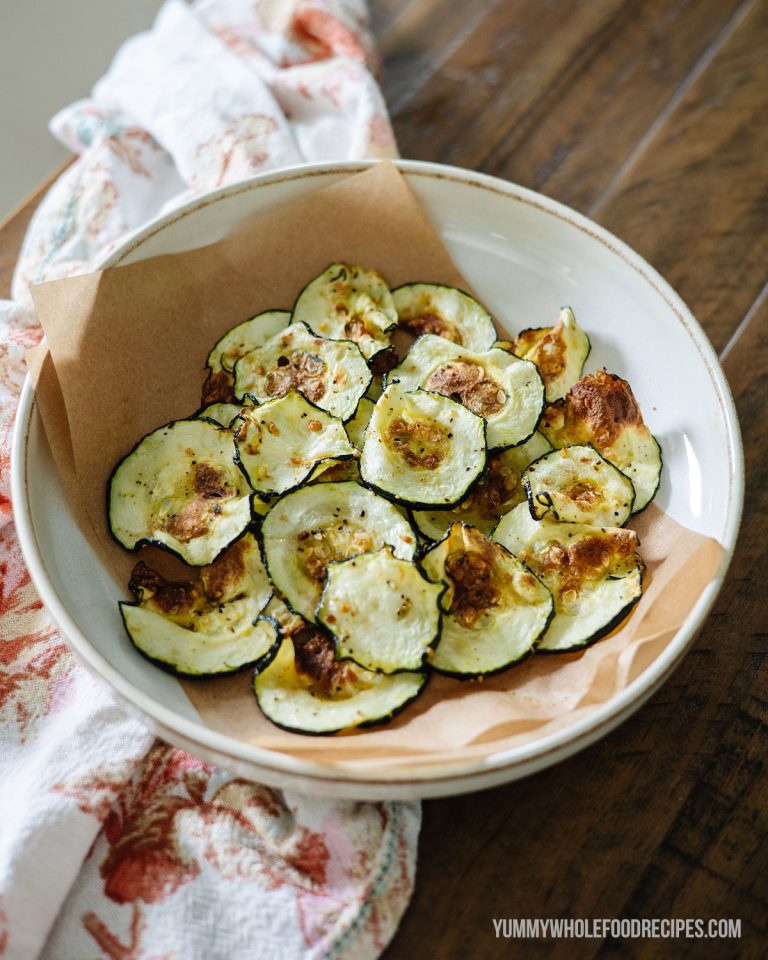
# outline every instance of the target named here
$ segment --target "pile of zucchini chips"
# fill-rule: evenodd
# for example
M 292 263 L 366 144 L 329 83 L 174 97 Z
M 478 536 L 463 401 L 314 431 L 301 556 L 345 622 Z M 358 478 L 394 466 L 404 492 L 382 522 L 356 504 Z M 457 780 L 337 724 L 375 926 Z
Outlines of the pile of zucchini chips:
M 210 350 L 202 409 L 189 419 L 168 423 L 143 438 L 115 468 L 109 486 L 109 526 L 117 541 L 131 551 L 149 543 L 168 549 L 195 569 L 187 582 L 171 582 L 140 561 L 129 583 L 136 602 L 119 604 L 127 632 L 142 655 L 181 676 L 210 677 L 252 666 L 255 696 L 264 714 L 283 729 L 321 734 L 387 720 L 421 693 L 431 670 L 457 679 L 479 679 L 506 669 L 534 652 L 576 651 L 602 637 L 624 618 L 643 591 L 637 535 L 624 524 L 655 496 L 661 469 L 660 447 L 646 426 L 628 382 L 604 371 L 581 376 L 591 343 L 567 307 L 552 327 L 525 330 L 512 342 L 499 342 L 491 316 L 474 298 L 452 287 L 414 282 L 390 291 L 377 271 L 336 262 L 303 289 L 292 310 L 263 312 L 226 333 Z M 397 330 L 415 338 L 400 361 L 391 340 Z

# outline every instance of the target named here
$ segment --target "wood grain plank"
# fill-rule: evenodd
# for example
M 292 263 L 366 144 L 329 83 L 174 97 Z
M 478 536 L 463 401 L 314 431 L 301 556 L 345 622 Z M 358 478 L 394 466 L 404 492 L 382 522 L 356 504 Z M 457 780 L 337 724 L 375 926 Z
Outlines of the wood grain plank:
M 768 77 L 765 54 L 768 43 L 768 3 L 754 3 L 709 66 L 606 197 L 590 212 L 602 223 L 622 237 L 651 262 L 679 290 L 718 349 L 722 348 L 766 283 L 768 256 L 768 124 Z
M 514 3 L 498 3 L 477 25 L 445 61 L 441 68 L 404 102 L 391 104 L 395 129 L 404 156 L 474 167 L 498 140 L 521 119 L 545 90 L 560 82 L 583 50 L 599 45 L 599 38 L 611 28 L 611 22 L 628 3 L 624 0 L 604 0 L 587 4 L 564 0 L 543 4 L 536 0 L 518 0 Z M 422 36 L 414 41 L 423 45 L 431 42 Z
M 486 171 L 520 181 L 582 211 L 589 207 L 597 193 L 606 187 L 660 113 L 699 68 L 727 38 L 748 4 L 734 0 L 688 0 L 652 0 L 632 5 L 613 21 L 602 45 L 589 48 L 583 64 L 569 65 L 568 74 L 554 84 L 522 119 L 509 126 L 502 139 L 476 161 Z
M 418 0 L 403 7 L 378 35 L 379 52 L 383 60 L 382 89 L 391 113 L 396 114 L 441 66 L 489 12 L 498 5 L 499 0 L 462 0 L 461 4 L 447 0 Z
M 403 154 L 476 168 L 512 179 L 583 210 L 607 184 L 670 98 L 744 5 L 740 0 L 647 0 L 622 4 L 561 2 L 546 5 L 532 3 L 503 4 L 492 11 L 405 108 L 395 107 L 395 126 Z
M 405 9 L 413 4 L 417 0 L 372 0 L 368 5 L 371 29 L 378 38 Z

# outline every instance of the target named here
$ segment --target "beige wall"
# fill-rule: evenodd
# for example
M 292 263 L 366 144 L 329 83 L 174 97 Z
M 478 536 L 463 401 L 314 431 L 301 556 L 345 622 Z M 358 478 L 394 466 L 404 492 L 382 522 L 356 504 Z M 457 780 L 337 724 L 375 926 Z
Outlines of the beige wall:
M 0 0 L 0 221 L 68 155 L 47 130 L 48 119 L 59 109 L 73 100 L 87 96 L 93 83 L 106 69 L 121 40 L 150 26 L 161 0 Z

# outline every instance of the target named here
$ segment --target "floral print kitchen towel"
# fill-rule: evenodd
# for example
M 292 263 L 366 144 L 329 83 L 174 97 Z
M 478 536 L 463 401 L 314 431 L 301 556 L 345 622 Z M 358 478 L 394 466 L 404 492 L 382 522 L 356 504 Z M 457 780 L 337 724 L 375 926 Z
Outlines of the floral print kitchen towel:
M 417 804 L 331 802 L 294 795 L 244 781 L 156 740 L 141 722 L 125 713 L 106 688 L 75 661 L 40 602 L 21 557 L 12 522 L 9 482 L 10 437 L 24 372 L 23 353 L 41 339 L 28 292 L 32 283 L 86 271 L 146 220 L 194 195 L 276 167 L 309 161 L 395 156 L 396 149 L 375 75 L 375 56 L 362 0 L 198 0 L 189 7 L 180 0 L 167 0 L 152 30 L 127 42 L 89 98 L 64 109 L 52 120 L 52 132 L 79 157 L 53 186 L 32 221 L 14 277 L 13 300 L 0 302 L 0 884 L 0 956 L 14 960 L 85 958 L 119 960 L 237 960 L 241 958 L 374 958 L 392 937 L 412 891 L 420 812 Z
M 92 97 L 65 108 L 51 122 L 52 132 L 80 158 L 58 181 L 36 215 L 22 251 L 13 286 L 14 300 L 29 304 L 29 284 L 87 271 L 125 236 L 159 213 L 194 195 L 277 167 L 304 162 L 396 156 L 396 148 L 383 99 L 372 73 L 376 65 L 362 0 L 198 0 L 191 10 L 182 0 L 169 0 L 162 6 L 153 29 L 128 41 L 118 53 L 109 71 L 95 86 Z

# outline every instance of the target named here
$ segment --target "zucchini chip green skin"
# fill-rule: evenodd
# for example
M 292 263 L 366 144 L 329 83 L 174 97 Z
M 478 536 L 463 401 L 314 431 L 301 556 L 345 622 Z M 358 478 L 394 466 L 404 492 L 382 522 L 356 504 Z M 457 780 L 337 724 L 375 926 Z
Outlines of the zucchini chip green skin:
M 150 662 L 175 676 L 192 679 L 203 679 L 233 674 L 261 660 L 267 655 L 274 656 L 281 638 L 279 626 L 276 620 L 263 616 L 249 622 L 248 635 L 239 634 L 235 637 L 209 637 L 198 633 L 188 637 L 189 631 L 140 606 L 121 602 L 120 609 L 124 625 L 134 647 Z
M 428 654 L 433 651 L 440 638 L 440 598 L 445 591 L 445 583 L 430 581 L 414 562 L 395 557 L 390 545 L 377 551 L 329 564 L 327 578 L 315 618 L 332 633 L 336 640 L 337 659 L 350 659 L 366 670 L 388 674 L 419 670 Z
M 282 599 L 276 594 L 273 595 L 263 612 L 264 616 L 271 617 L 277 621 L 281 629 L 283 636 L 291 636 L 296 632 L 307 625 L 305 621 L 299 615 L 292 611 Z M 253 669 L 258 669 L 259 664 L 255 664 Z M 264 662 L 261 666 L 267 666 Z
M 379 549 L 388 543 L 393 547 L 395 556 L 409 560 L 416 554 L 417 538 L 410 524 L 395 505 L 355 482 L 313 483 L 287 495 L 276 502 L 265 518 L 261 529 L 262 547 L 268 571 L 276 588 L 295 612 L 312 623 L 325 581 L 328 564 Z
M 255 349 L 262 346 L 291 323 L 291 312 L 281 310 L 272 310 L 263 312 L 229 330 L 214 346 L 208 355 L 207 366 L 213 374 L 223 369 L 231 374 L 234 370 L 235 364 L 243 356 Z
M 331 460 L 336 461 L 353 458 L 357 453 L 349 440 L 341 421 L 317 407 L 295 390 L 285 396 L 242 412 L 241 423 L 235 434 L 236 459 L 248 478 L 252 488 L 262 495 L 283 494 L 302 485 L 321 462 Z
M 468 524 L 454 523 L 445 538 L 425 555 L 421 564 L 432 579 L 441 579 L 450 586 L 443 600 L 444 610 L 440 643 L 430 661 L 431 669 L 459 679 L 474 679 L 502 672 L 530 655 L 547 629 L 554 615 L 553 596 L 540 580 L 503 546 L 490 540 Z
M 234 461 L 236 452 L 232 432 L 205 419 L 172 421 L 145 436 L 115 468 L 108 486 L 108 520 L 111 533 L 122 546 L 135 551 L 145 544 L 152 544 L 173 552 L 194 567 L 210 563 L 243 533 L 251 521 L 254 496 L 245 476 Z
M 563 522 L 571 522 L 601 526 L 623 526 L 630 517 L 635 498 L 634 488 L 630 480 L 591 446 L 573 445 L 546 454 L 529 465 L 521 479 L 533 518 L 539 520 L 545 517 Z
M 345 424 L 348 437 L 357 450 L 362 451 L 364 443 L 365 433 L 373 412 L 375 403 L 367 397 L 363 397 L 359 402 L 358 409 L 353 418 Z
M 536 366 L 529 361 L 520 359 L 508 351 L 495 347 L 483 352 L 470 351 L 439 336 L 426 334 L 414 342 L 403 361 L 387 375 L 387 386 L 398 379 L 407 390 L 421 388 L 458 400 L 468 409 L 486 420 L 488 449 L 492 451 L 520 444 L 529 439 L 535 431 L 544 407 L 544 386 Z
M 234 375 L 234 394 L 239 401 L 249 394 L 259 404 L 284 396 L 292 390 L 298 390 L 311 402 L 344 422 L 354 416 L 360 399 L 368 388 L 372 378 L 371 371 L 356 344 L 348 340 L 336 340 L 324 339 L 313 334 L 304 323 L 293 323 L 263 345 L 236 361 Z
M 429 511 L 412 510 L 413 522 L 423 536 L 432 541 L 442 540 L 448 533 L 453 523 L 460 522 L 473 526 L 486 536 L 490 535 L 502 515 L 524 500 L 526 495 L 521 482 L 521 475 L 529 464 L 552 449 L 551 444 L 537 431 L 529 440 L 522 444 L 489 457 L 484 471 L 468 495 L 456 507 Z
M 544 382 L 546 402 L 550 403 L 565 396 L 568 391 L 581 377 L 584 365 L 591 349 L 590 337 L 578 326 L 571 307 L 563 307 L 556 326 L 521 331 L 511 348 L 517 356 L 535 363 Z
M 170 582 L 140 561 L 135 568 L 129 585 L 137 602 L 120 604 L 121 614 L 127 631 L 136 648 L 146 657 L 174 673 L 186 676 L 209 676 L 233 672 L 260 659 L 278 639 L 277 621 L 265 615 L 273 589 L 260 555 L 259 546 L 253 535 L 248 532 L 232 545 L 211 564 L 202 568 L 195 582 Z
M 397 326 L 397 313 L 388 286 L 377 271 L 350 264 L 334 263 L 305 287 L 295 303 L 293 313 L 294 322 L 303 322 L 317 335 L 329 339 L 355 342 L 366 359 L 389 347 L 391 331 Z
M 471 351 L 481 352 L 490 349 L 496 340 L 496 330 L 490 314 L 471 296 L 456 288 L 439 284 L 411 283 L 400 286 L 392 291 L 394 303 L 398 314 L 399 326 L 416 337 L 426 334 L 438 335 Z
M 384 385 L 385 375 L 373 375 L 368 389 L 365 394 L 365 398 L 371 401 L 375 404 L 382 394 L 384 390 Z
M 332 460 L 320 462 L 307 481 L 309 484 L 319 483 L 355 481 L 361 483 L 357 459 L 344 459 L 342 460 Z
M 264 715 L 277 726 L 290 732 L 314 735 L 328 735 L 359 727 L 368 727 L 389 722 L 421 693 L 429 679 L 426 671 L 406 672 L 388 675 L 366 671 L 348 662 L 337 664 L 337 680 L 329 691 L 327 683 L 319 682 L 299 668 L 294 643 L 297 637 L 286 637 L 275 654 L 264 659 L 263 664 L 258 664 L 254 673 L 253 686 L 257 702 Z M 332 652 L 333 642 L 329 637 L 329 648 Z
M 393 383 L 376 404 L 366 432 L 360 467 L 362 480 L 377 492 L 409 507 L 424 508 L 453 505 L 461 501 L 484 468 L 486 459 L 485 421 L 462 405 L 440 394 L 419 390 L 407 391 L 401 383 Z
M 195 419 L 205 419 L 211 421 L 219 426 L 231 429 L 235 420 L 240 417 L 244 407 L 240 404 L 225 403 L 221 402 L 209 404 L 201 408 L 194 416 Z
M 559 523 L 545 519 L 538 521 L 532 518 L 527 503 L 519 505 L 503 517 L 492 537 L 519 558 L 552 592 L 555 602 L 555 616 L 536 649 L 542 652 L 572 652 L 588 646 L 605 636 L 627 616 L 642 594 L 642 561 L 635 551 L 638 544 L 636 533 L 628 528 L 601 528 L 575 523 Z
M 662 466 L 661 447 L 645 424 L 629 383 L 617 376 L 602 370 L 585 376 L 570 389 L 564 400 L 548 405 L 542 417 L 540 430 L 554 446 L 559 448 L 576 444 L 593 446 L 601 455 L 629 478 L 635 490 L 633 514 L 638 513 L 652 500 L 658 490 Z

